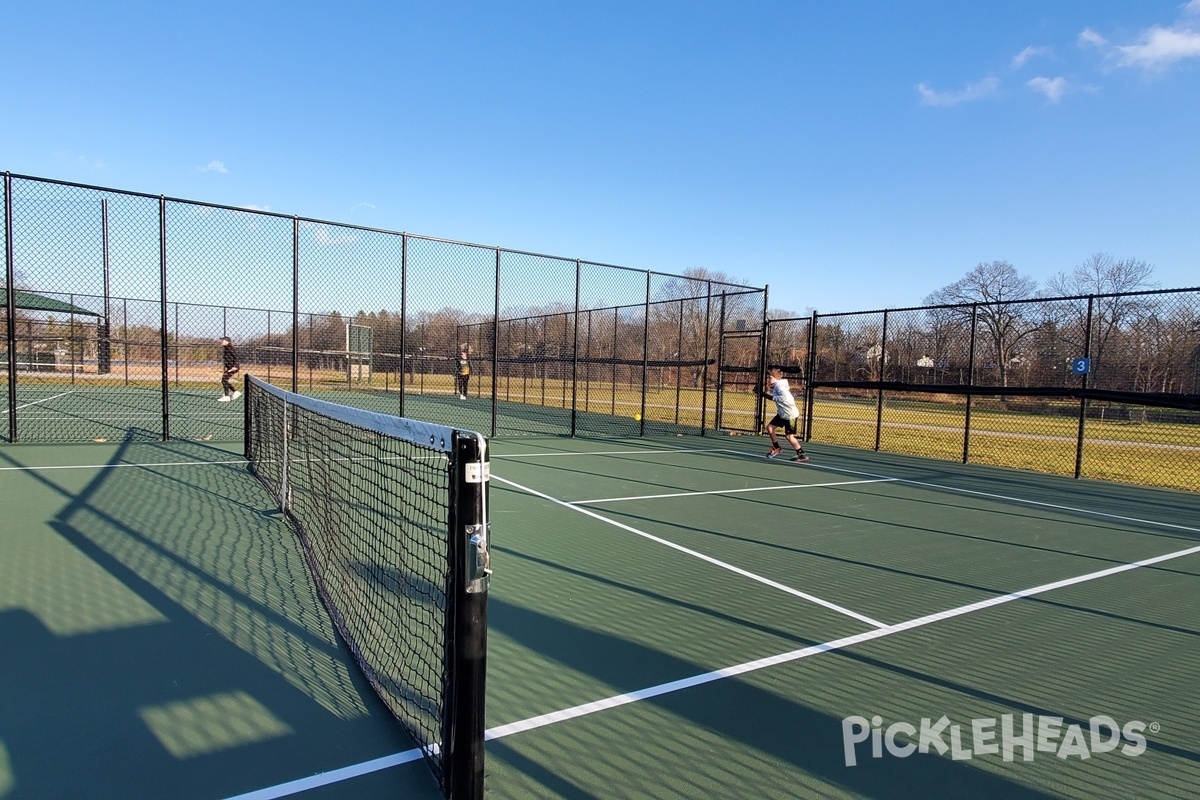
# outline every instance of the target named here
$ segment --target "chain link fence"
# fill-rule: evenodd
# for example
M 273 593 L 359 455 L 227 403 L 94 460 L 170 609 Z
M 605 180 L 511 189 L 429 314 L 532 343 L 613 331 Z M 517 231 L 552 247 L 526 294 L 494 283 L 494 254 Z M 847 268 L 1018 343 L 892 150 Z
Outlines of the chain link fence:
M 798 374 L 803 363 L 808 439 L 840 445 L 1084 477 L 1193 490 L 1200 490 L 1200 288 L 820 315 L 808 319 L 768 321 L 768 358 Z
M 386 231 L 8 174 L 4 183 L 5 295 L 0 307 L 6 342 L 0 361 L 7 389 L 6 442 L 54 442 L 181 438 L 221 441 L 242 437 L 241 404 L 221 402 L 222 336 L 232 339 L 242 370 L 285 388 L 367 408 L 500 435 L 629 435 L 703 431 L 717 422 L 717 307 L 747 297 L 763 308 L 765 289 Z
M 804 395 L 804 437 L 815 442 L 1144 484 L 1200 490 L 1200 289 L 1052 298 L 768 319 L 765 289 L 393 232 L 28 177 L 5 175 L 3 242 L 7 277 L 0 312 L 6 340 L 0 359 L 7 389 L 5 441 L 35 442 L 182 438 L 235 440 L 242 432 L 240 404 L 220 402 L 221 336 L 232 338 L 243 369 L 279 386 L 371 409 L 502 435 L 626 436 L 761 431 L 765 407 L 756 392 L 767 369 L 778 367 Z

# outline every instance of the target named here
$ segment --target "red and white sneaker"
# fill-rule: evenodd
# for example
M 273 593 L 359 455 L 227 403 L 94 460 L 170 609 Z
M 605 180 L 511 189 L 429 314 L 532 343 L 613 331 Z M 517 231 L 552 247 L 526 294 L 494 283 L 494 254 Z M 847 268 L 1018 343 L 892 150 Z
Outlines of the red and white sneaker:
M 782 453 L 782 449 L 776 446 L 772 446 L 769 451 L 766 457 L 770 459 L 773 459 L 777 457 Z
M 796 451 L 796 455 L 790 461 L 797 462 L 807 462 L 809 459 L 808 455 L 802 451 Z

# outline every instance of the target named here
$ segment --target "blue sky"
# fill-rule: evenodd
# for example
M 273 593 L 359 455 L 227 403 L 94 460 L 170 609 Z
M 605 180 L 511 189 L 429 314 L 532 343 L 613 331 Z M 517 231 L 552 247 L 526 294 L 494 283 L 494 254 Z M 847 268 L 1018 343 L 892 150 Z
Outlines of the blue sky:
M 831 312 L 909 306 L 983 262 L 1003 259 L 1039 282 L 1097 253 L 1148 261 L 1163 288 L 1200 285 L 1200 0 L 1090 0 L 890 3 L 536 0 L 517 2 L 4 2 L 6 79 L 0 139 L 0 170 L 676 273 L 699 266 L 770 290 L 772 309 Z

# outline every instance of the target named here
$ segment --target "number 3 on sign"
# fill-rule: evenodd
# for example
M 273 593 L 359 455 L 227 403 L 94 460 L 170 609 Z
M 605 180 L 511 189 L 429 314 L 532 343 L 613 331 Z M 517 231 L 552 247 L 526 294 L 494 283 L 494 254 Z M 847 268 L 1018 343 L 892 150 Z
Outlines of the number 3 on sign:
M 1072 361 L 1071 368 L 1073 373 L 1079 375 L 1085 375 L 1090 373 L 1090 358 L 1077 358 Z

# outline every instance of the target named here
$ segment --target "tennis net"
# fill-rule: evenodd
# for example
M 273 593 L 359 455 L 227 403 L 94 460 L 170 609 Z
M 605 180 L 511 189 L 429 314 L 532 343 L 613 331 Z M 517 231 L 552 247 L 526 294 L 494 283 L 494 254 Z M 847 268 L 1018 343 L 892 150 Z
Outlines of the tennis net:
M 480 434 L 330 403 L 282 390 L 249 375 L 245 382 L 245 453 L 252 470 L 273 495 L 298 536 L 317 587 L 337 630 L 379 696 L 416 741 L 447 797 L 482 797 L 484 672 L 486 649 L 486 603 L 489 573 L 488 460 L 487 441 Z

